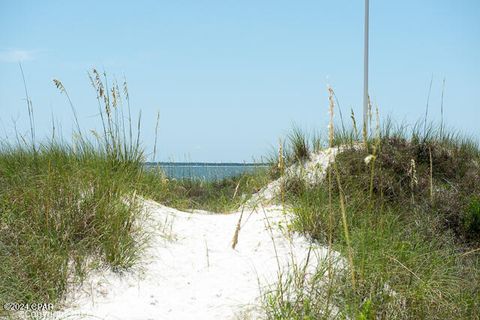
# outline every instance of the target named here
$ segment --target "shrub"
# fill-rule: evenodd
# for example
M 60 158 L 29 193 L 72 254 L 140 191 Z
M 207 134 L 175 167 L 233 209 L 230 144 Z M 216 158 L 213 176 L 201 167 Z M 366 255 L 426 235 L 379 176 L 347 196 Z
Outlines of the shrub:
M 470 199 L 470 202 L 466 210 L 464 221 L 464 227 L 468 236 L 474 238 L 480 238 L 480 198 L 475 196 Z

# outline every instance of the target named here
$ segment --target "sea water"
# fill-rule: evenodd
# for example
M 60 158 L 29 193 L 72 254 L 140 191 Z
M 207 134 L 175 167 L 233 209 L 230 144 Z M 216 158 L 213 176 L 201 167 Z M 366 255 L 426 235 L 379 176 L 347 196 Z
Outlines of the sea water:
M 167 177 L 177 179 L 197 179 L 209 181 L 219 180 L 240 175 L 244 173 L 250 173 L 259 170 L 265 169 L 269 166 L 266 164 L 256 164 L 234 163 L 191 163 L 169 162 L 160 162 L 156 163 L 146 163 L 146 168 L 153 168 L 160 167 L 165 173 Z

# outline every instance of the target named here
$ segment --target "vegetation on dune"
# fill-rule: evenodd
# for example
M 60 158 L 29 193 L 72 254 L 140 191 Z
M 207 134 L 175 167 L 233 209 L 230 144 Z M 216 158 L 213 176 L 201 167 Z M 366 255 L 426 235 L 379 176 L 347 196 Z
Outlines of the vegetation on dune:
M 319 133 L 315 131 L 310 134 L 305 132 L 297 125 L 293 125 L 288 135 L 287 133 L 285 140 L 281 139 L 279 141 L 279 150 L 272 150 L 266 157 L 266 163 L 272 164 L 271 165 L 268 170 L 269 176 L 271 180 L 277 179 L 284 173 L 284 169 L 296 163 L 303 163 L 306 161 L 310 160 L 312 153 L 318 153 L 322 148 L 322 141 Z M 280 165 L 280 159 L 282 162 Z
M 27 95 L 31 129 L 28 138 L 19 135 L 17 144 L 3 142 L 0 146 L 0 301 L 60 303 L 70 285 L 80 283 L 92 269 L 105 268 L 121 271 L 135 265 L 147 238 L 138 224 L 142 212 L 136 194 L 179 209 L 200 209 L 225 213 L 238 208 L 246 199 L 273 179 L 280 177 L 290 165 L 307 161 L 323 147 L 348 146 L 330 166 L 323 182 L 310 186 L 299 178 L 286 179 L 279 198 L 292 209 L 294 217 L 289 227 L 338 252 L 345 258 L 345 270 L 338 270 L 329 263 L 319 266 L 316 276 L 307 278 L 303 266 L 292 266 L 292 270 L 280 275 L 278 286 L 265 294 L 264 306 L 268 319 L 319 319 L 323 318 L 388 319 L 471 319 L 480 317 L 480 152 L 478 143 L 447 132 L 443 127 L 414 126 L 409 132 L 404 125 L 395 129 L 389 120 L 381 127 L 377 111 L 376 128 L 369 124 L 370 132 L 359 132 L 353 112 L 351 130 L 335 131 L 333 126 L 334 94 L 330 89 L 330 129 L 324 145 L 317 134 L 307 135 L 296 126 L 270 158 L 272 168 L 218 181 L 180 180 L 168 179 L 161 170 L 145 168 L 143 151 L 139 143 L 140 120 L 132 120 L 126 83 L 121 86 L 114 81 L 108 88 L 106 75 L 93 70 L 90 79 L 97 95 L 102 130 L 91 138 L 82 132 L 66 89 L 59 80 L 55 84 L 72 108 L 76 123 L 73 143 L 66 143 L 54 137 L 41 144 L 35 141 L 34 110 Z
M 139 211 L 128 185 L 138 172 L 138 167 L 133 163 L 116 163 L 106 155 L 92 150 L 74 151 L 66 146 L 52 144 L 39 147 L 35 152 L 21 148 L 3 149 L 0 155 L 0 210 L 1 214 L 0 227 L 0 253 L 2 262 L 0 266 L 0 301 L 38 302 L 43 301 L 56 302 L 72 280 L 71 275 L 81 280 L 89 268 L 107 266 L 120 269 L 132 266 L 136 259 L 139 247 L 134 240 L 134 223 Z
M 143 156 L 130 116 L 127 125 L 120 118 L 120 89 L 116 82 L 112 88 L 106 87 L 106 78 L 94 70 L 90 78 L 97 94 L 104 135 L 95 134 L 95 140 L 90 140 L 82 133 L 68 94 L 60 80 L 53 81 L 61 93 L 66 95 L 73 110 L 76 121 L 76 130 L 71 144 L 54 137 L 42 143 L 35 142 L 34 113 L 30 98 L 26 96 L 30 118 L 30 141 L 19 134 L 16 144 L 2 142 L 0 148 L 0 302 L 30 303 L 43 301 L 58 304 L 69 286 L 81 281 L 91 269 L 108 267 L 120 271 L 135 264 L 143 244 L 143 232 L 134 225 L 140 214 L 140 209 L 135 198 L 133 186 L 143 171 Z M 128 90 L 124 83 L 124 95 L 128 104 Z
M 245 173 L 238 176 L 230 177 L 219 180 L 208 181 L 196 179 L 184 179 L 178 180 L 172 179 L 168 179 L 161 170 L 154 169 L 146 170 L 142 175 L 136 186 L 137 190 L 142 194 L 165 205 L 182 210 L 190 210 L 192 209 L 205 210 L 218 213 L 227 213 L 239 208 L 250 196 L 259 190 L 269 182 L 269 177 L 268 173 L 265 169 L 261 168 L 251 173 Z
M 294 218 L 292 228 L 331 247 L 347 258 L 352 257 L 345 272 L 329 272 L 329 266 L 320 266 L 314 281 L 307 281 L 301 265 L 280 277 L 283 282 L 266 295 L 265 304 L 269 319 L 310 319 L 348 317 L 363 319 L 474 319 L 480 317 L 480 234 L 479 230 L 480 162 L 480 150 L 477 143 L 457 135 L 445 133 L 443 126 L 439 128 L 414 126 L 410 133 L 403 125 L 395 129 L 388 120 L 382 129 L 378 122 L 376 131 L 364 141 L 354 129 L 350 132 L 343 131 L 330 139 L 331 146 L 353 146 L 337 156 L 324 181 L 314 186 L 309 186 L 301 179 L 293 178 L 286 181 L 286 202 L 293 208 Z
M 92 137 L 81 130 L 73 103 L 61 81 L 54 79 L 54 84 L 67 99 L 74 115 L 75 125 L 72 142 L 68 143 L 55 136 L 55 127 L 51 138 L 41 143 L 35 141 L 34 110 L 30 97 L 26 96 L 30 125 L 28 138 L 17 133 L 17 143 L 1 142 L 0 148 L 0 301 L 26 303 L 44 301 L 60 306 L 67 289 L 82 282 L 91 270 L 108 268 L 119 272 L 135 265 L 148 237 L 138 224 L 141 214 L 141 208 L 136 195 L 140 195 L 180 209 L 204 209 L 216 212 L 227 212 L 236 208 L 250 195 L 263 186 L 269 179 L 265 173 L 258 172 L 225 179 L 220 181 L 168 180 L 162 171 L 146 169 L 144 165 L 144 155 L 140 143 L 140 114 L 135 121 L 131 113 L 127 83 L 109 82 L 105 73 L 100 73 L 94 69 L 89 76 L 97 97 L 101 129 L 100 133 L 92 130 Z

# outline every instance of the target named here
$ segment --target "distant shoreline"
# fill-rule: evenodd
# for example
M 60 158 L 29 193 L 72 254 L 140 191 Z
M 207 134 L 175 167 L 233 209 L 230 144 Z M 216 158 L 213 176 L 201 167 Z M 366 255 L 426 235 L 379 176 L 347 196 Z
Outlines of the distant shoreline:
M 224 163 L 202 162 L 145 162 L 144 165 L 151 166 L 159 165 L 160 166 L 184 166 L 193 167 L 200 166 L 205 167 L 203 166 L 216 167 L 239 166 L 246 166 L 250 167 L 255 166 L 261 167 L 265 166 L 269 166 L 271 164 L 265 163 Z

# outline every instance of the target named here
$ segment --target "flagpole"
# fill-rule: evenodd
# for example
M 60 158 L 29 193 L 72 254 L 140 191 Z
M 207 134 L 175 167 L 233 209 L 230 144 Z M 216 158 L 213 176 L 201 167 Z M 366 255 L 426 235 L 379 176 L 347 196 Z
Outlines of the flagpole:
M 368 103 L 369 98 L 368 91 L 368 65 L 369 43 L 369 0 L 365 0 L 365 13 L 364 36 L 364 82 L 363 105 L 363 119 L 364 123 L 365 135 L 368 131 Z

